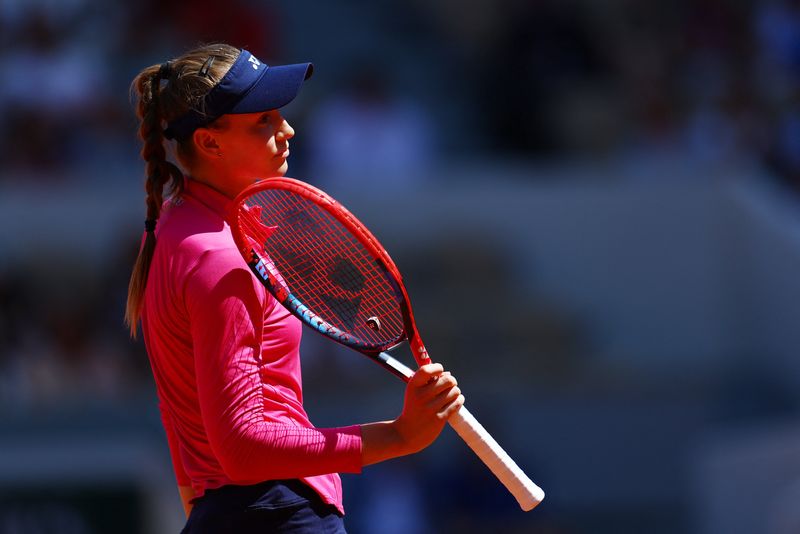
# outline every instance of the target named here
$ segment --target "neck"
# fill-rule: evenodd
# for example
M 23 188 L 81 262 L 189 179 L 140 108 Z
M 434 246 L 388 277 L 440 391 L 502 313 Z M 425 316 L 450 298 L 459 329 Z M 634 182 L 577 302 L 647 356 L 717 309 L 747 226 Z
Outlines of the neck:
M 201 165 L 196 165 L 191 168 L 189 174 L 190 178 L 211 188 L 231 199 L 235 198 L 239 191 L 232 185 L 238 182 L 230 176 L 230 171 L 225 165 L 218 164 L 216 160 L 213 162 L 207 162 Z

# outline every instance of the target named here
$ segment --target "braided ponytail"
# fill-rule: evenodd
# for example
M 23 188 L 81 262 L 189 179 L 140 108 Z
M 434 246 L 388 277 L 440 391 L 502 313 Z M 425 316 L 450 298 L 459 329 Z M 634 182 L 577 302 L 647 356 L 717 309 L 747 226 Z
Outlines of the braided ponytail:
M 165 190 L 169 196 L 179 195 L 183 189 L 183 174 L 178 167 L 167 159 L 163 124 L 185 113 L 190 109 L 202 108 L 202 99 L 224 75 L 238 56 L 239 50 L 228 45 L 208 45 L 190 52 L 176 60 L 144 69 L 133 81 L 131 91 L 138 99 L 136 113 L 141 122 L 138 133 L 143 143 L 141 155 L 145 162 L 146 177 L 145 184 L 147 214 L 145 224 L 145 240 L 134 265 L 129 284 L 125 320 L 132 337 L 136 337 L 149 270 L 156 246 L 155 227 L 159 218 Z M 192 154 L 191 140 L 178 140 L 177 152 L 188 159 Z M 203 71 L 203 67 L 210 56 L 219 59 Z M 162 88 L 162 81 L 167 81 L 166 85 Z

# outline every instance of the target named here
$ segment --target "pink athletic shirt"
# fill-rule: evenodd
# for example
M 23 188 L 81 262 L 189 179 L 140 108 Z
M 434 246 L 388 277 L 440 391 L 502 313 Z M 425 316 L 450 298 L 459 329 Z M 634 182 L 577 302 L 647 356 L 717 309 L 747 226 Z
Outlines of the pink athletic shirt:
M 224 216 L 232 201 L 195 180 L 187 180 L 183 195 L 165 203 L 157 227 L 157 244 L 149 273 L 142 312 L 142 330 L 156 385 L 162 416 L 178 484 L 192 486 L 198 498 L 207 490 L 229 484 L 248 485 L 275 479 L 299 478 L 319 493 L 323 500 L 343 512 L 341 484 L 338 472 L 361 472 L 361 435 L 359 426 L 324 429 L 313 428 L 303 407 L 299 348 L 302 324 L 283 307 L 264 288 L 252 274 L 236 248 Z

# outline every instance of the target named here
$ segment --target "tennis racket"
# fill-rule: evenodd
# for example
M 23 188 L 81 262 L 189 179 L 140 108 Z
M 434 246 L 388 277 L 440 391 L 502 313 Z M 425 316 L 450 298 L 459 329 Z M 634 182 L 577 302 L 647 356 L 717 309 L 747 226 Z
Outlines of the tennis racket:
M 229 221 L 236 244 L 254 274 L 277 300 L 308 326 L 322 334 L 371 358 L 393 374 L 407 382 L 415 372 L 386 352 L 407 340 L 418 366 L 431 362 L 417 329 L 408 295 L 397 267 L 375 237 L 344 207 L 324 192 L 306 183 L 290 178 L 271 178 L 253 184 L 240 193 L 230 208 Z M 533 483 L 463 405 L 448 421 L 460 436 L 516 498 L 523 510 L 532 510 L 544 497 L 544 492 Z

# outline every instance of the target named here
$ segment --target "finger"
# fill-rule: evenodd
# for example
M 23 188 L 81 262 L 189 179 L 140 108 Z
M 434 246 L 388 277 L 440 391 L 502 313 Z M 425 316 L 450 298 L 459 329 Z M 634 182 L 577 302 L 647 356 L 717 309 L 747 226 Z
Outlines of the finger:
M 430 405 L 438 412 L 444 410 L 448 405 L 458 398 L 461 394 L 461 390 L 457 387 L 453 387 L 450 389 L 442 392 L 434 398 Z
M 459 394 L 457 398 L 445 406 L 437 413 L 437 417 L 444 420 L 448 419 L 457 412 L 465 403 L 465 399 L 463 395 Z
M 427 386 L 430 388 L 430 393 L 435 396 L 447 391 L 451 389 L 457 385 L 457 380 L 448 371 L 434 378 Z
M 411 380 L 416 385 L 423 385 L 428 383 L 432 378 L 441 374 L 444 370 L 442 365 L 437 363 L 430 363 L 422 366 L 416 371 Z

